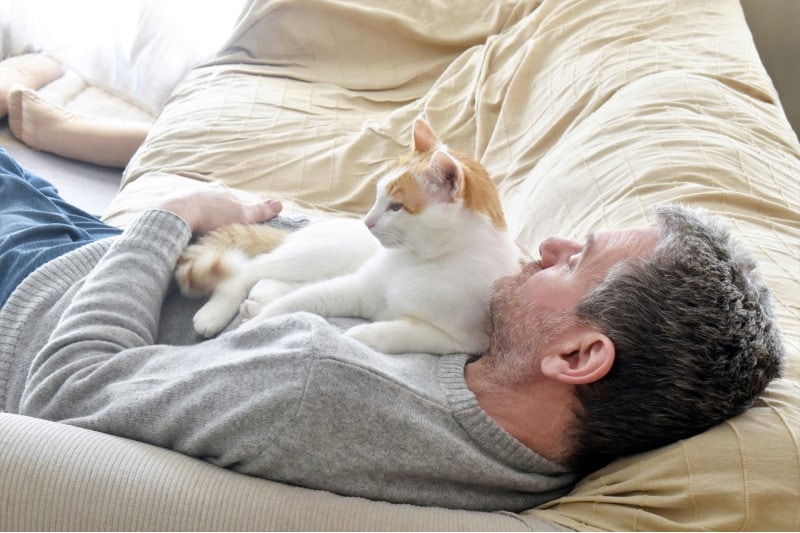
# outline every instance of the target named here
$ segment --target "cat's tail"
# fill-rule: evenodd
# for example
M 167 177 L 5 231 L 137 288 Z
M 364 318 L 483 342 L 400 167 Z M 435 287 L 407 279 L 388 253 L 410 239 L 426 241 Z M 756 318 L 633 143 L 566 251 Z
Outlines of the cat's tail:
M 250 257 L 270 252 L 280 244 L 286 236 L 286 232 L 269 226 L 237 224 L 223 227 L 200 238 L 197 242 L 186 247 L 176 263 L 175 277 L 182 293 L 191 296 L 208 296 L 220 282 L 242 271 Z

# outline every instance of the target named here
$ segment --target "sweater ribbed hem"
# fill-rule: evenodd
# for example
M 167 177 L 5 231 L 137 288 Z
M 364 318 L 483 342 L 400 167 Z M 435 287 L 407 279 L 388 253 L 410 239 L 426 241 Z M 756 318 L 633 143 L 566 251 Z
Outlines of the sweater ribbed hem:
M 518 470 L 547 475 L 556 475 L 568 472 L 567 468 L 540 455 L 527 447 L 507 432 L 483 410 L 473 392 L 468 388 L 464 376 L 464 368 L 469 358 L 465 355 L 444 355 L 439 365 L 439 379 L 446 392 L 449 404 L 458 423 L 480 447 Z

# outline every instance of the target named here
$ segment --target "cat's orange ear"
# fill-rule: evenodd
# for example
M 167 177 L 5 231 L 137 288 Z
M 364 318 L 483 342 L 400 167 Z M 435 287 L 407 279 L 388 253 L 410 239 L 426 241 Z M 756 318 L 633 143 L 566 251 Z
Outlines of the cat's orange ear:
M 422 116 L 415 120 L 413 127 L 412 142 L 413 151 L 420 153 L 428 152 L 440 144 L 438 137 Z
M 450 193 L 452 200 L 463 188 L 463 183 L 465 178 L 462 166 L 449 154 L 443 150 L 438 150 L 432 157 L 430 166 L 432 178 L 441 189 Z

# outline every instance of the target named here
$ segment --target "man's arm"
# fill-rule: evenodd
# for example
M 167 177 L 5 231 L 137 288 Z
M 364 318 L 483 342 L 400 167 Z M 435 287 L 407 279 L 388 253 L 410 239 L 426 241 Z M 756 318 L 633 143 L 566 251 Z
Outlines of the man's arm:
M 203 231 L 231 222 L 253 222 L 271 218 L 281 208 L 279 203 L 242 204 L 227 191 L 213 188 L 202 193 L 165 202 L 163 209 L 146 212 L 116 241 L 88 277 L 63 315 L 48 342 L 33 361 L 20 408 L 22 414 L 73 423 L 122 435 L 133 423 L 126 416 L 142 416 L 149 410 L 144 401 L 153 401 L 151 416 L 167 418 L 167 413 L 158 413 L 159 406 L 169 402 L 170 387 L 179 382 L 181 371 L 190 368 L 196 361 L 182 362 L 191 348 L 183 347 L 155 346 L 163 300 L 172 278 L 175 263 L 194 230 Z M 153 427 L 154 435 L 165 428 L 157 423 Z M 139 439 L 152 441 L 148 435 L 138 435 Z M 214 213 L 206 219 L 200 215 L 204 212 Z M 187 415 L 176 410 L 176 418 Z M 169 431 L 164 431 L 164 439 L 170 439 Z

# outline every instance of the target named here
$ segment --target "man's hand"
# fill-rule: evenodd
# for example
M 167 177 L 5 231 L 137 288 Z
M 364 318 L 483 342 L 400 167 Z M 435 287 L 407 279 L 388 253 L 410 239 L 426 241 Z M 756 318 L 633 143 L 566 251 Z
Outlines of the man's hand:
M 190 228 L 194 234 L 206 233 L 225 225 L 239 223 L 258 223 L 266 221 L 277 215 L 282 210 L 282 205 L 279 200 L 273 199 L 262 200 L 249 203 L 238 198 L 231 190 L 224 187 L 212 185 L 206 189 L 175 197 L 167 200 L 161 205 L 161 209 L 172 212 L 182 218 Z

